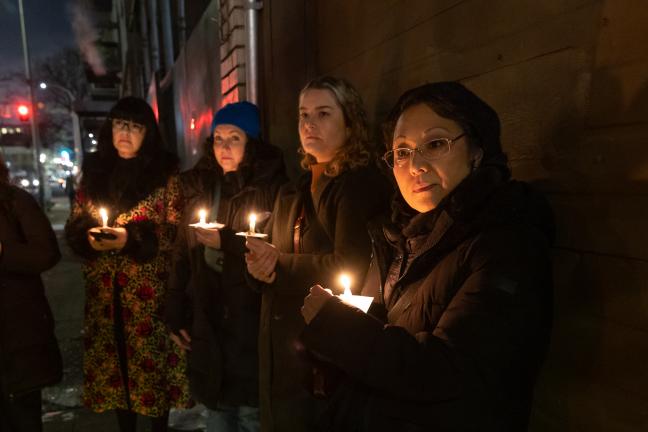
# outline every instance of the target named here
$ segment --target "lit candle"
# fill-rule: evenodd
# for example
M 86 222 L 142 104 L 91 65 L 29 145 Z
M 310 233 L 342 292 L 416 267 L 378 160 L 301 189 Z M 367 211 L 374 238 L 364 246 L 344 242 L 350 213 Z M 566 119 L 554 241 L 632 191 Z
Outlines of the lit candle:
M 258 216 L 254 213 L 250 213 L 248 217 L 249 225 L 248 230 L 236 233 L 237 236 L 252 237 L 262 239 L 267 237 L 267 234 L 262 233 L 258 233 L 255 231 L 256 227 L 256 224 Z
M 373 297 L 369 296 L 353 295 L 351 291 L 351 278 L 346 274 L 341 274 L 338 279 L 340 284 L 344 287 L 344 292 L 338 296 L 342 301 L 361 310 L 366 313 L 371 305 L 373 301 Z
M 199 225 L 202 226 L 206 225 L 206 221 L 207 211 L 204 209 L 200 209 L 198 213 L 199 215 Z
M 344 289 L 344 291 L 343 295 L 347 296 L 351 296 L 352 295 L 351 288 L 351 281 L 350 277 L 346 274 L 342 274 L 339 276 L 339 280 L 340 286 L 341 284 Z
M 249 233 L 254 234 L 255 232 L 256 223 L 257 217 L 255 213 L 251 213 L 249 216 Z
M 100 208 L 99 211 L 102 221 L 102 227 L 105 228 L 107 227 L 108 216 L 107 211 L 105 208 Z

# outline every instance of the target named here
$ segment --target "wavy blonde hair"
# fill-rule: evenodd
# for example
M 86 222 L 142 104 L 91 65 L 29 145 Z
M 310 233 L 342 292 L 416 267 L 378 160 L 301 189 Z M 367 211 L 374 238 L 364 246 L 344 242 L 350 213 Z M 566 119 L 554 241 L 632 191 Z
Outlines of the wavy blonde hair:
M 345 125 L 350 131 L 349 137 L 344 145 L 339 149 L 334 157 L 326 166 L 325 173 L 329 176 L 334 177 L 347 170 L 368 165 L 374 152 L 369 141 L 369 137 L 367 117 L 361 97 L 354 87 L 345 80 L 329 76 L 323 76 L 310 81 L 300 92 L 300 98 L 308 90 L 314 89 L 330 91 L 343 112 Z M 305 152 L 300 145 L 299 153 L 303 155 L 301 162 L 302 168 L 309 170 L 310 166 L 317 163 L 314 156 Z

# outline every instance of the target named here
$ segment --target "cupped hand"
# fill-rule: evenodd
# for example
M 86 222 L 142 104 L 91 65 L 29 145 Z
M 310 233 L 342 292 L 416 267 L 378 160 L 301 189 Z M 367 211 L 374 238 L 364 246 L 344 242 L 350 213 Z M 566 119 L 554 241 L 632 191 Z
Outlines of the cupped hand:
M 206 246 L 216 249 L 221 249 L 221 239 L 219 230 L 216 228 L 211 228 L 195 227 L 196 238 L 198 242 Z
M 276 275 L 275 270 L 278 259 L 280 254 L 274 245 L 268 243 L 262 240 L 254 238 L 247 238 L 246 247 L 251 251 L 245 255 L 248 271 L 254 278 L 267 283 L 274 281 Z
M 333 297 L 331 290 L 325 289 L 319 285 L 316 285 L 310 288 L 310 293 L 305 297 L 303 307 L 302 305 L 301 312 L 303 317 L 307 325 L 311 322 L 320 311 L 328 300 Z
M 125 228 L 121 227 L 96 227 L 88 230 L 87 237 L 90 245 L 93 249 L 98 251 L 121 250 L 126 244 L 128 238 L 128 234 Z M 92 231 L 96 232 L 99 231 L 108 234 L 112 234 L 116 237 L 113 239 L 96 239 L 89 233 Z

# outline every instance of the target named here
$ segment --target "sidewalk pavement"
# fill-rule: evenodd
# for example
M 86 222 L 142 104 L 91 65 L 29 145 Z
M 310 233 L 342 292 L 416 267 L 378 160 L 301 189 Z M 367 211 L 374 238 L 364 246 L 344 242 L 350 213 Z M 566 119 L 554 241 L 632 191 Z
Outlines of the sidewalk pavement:
M 64 376 L 62 382 L 57 385 L 43 390 L 43 412 L 44 432 L 113 432 L 119 429 L 113 412 L 99 414 L 82 407 L 80 400 L 82 383 L 82 357 L 83 353 L 82 338 L 84 299 L 84 286 L 81 270 L 81 262 L 69 249 L 64 239 L 63 228 L 69 213 L 69 203 L 66 197 L 55 197 L 53 206 L 47 213 L 56 233 L 62 255 L 61 263 L 42 275 L 47 295 L 57 324 L 56 331 L 64 362 Z M 170 431 L 192 431 L 196 432 L 204 430 L 205 412 L 201 405 L 191 410 L 172 410 L 169 423 L 171 427 Z M 145 431 L 149 427 L 148 422 L 139 420 L 138 431 Z

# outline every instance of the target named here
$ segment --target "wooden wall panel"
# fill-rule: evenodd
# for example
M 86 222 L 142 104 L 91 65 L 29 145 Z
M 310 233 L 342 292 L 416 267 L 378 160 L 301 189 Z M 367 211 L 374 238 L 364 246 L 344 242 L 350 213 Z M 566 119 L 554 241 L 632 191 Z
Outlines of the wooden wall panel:
M 601 16 L 601 30 L 596 45 L 596 66 L 620 65 L 626 63 L 646 59 L 646 43 L 648 39 L 647 29 L 648 17 L 648 9 L 645 0 L 616 0 L 614 1 L 605 1 Z
M 526 20 L 510 23 L 502 30 L 500 25 L 490 25 L 474 18 L 481 9 L 468 17 L 460 5 L 430 19 L 412 28 L 407 32 L 398 34 L 331 69 L 321 68 L 320 72 L 344 76 L 357 85 L 363 94 L 371 118 L 378 122 L 403 90 L 424 82 L 442 80 L 457 80 L 483 75 L 563 50 L 584 51 L 595 35 L 595 28 L 600 12 L 600 4 L 590 2 L 566 11 L 561 15 L 546 17 L 540 11 L 546 11 L 536 5 L 533 9 L 535 13 L 533 24 L 525 28 Z M 320 51 L 325 51 L 330 42 L 320 40 Z M 499 1 L 488 4 L 501 4 L 500 9 L 511 2 Z M 466 21 L 471 23 L 470 31 L 466 31 Z M 587 57 L 580 62 L 592 62 L 591 58 Z M 471 25 L 475 20 L 481 25 Z M 348 36 L 351 42 L 355 37 Z M 574 26 L 575 22 L 583 25 Z M 534 82 L 527 82 L 528 87 Z
M 297 99 L 299 91 L 312 76 L 312 63 L 307 63 L 313 54 L 310 45 L 310 36 L 313 24 L 309 18 L 310 9 L 307 2 L 296 0 L 287 0 L 279 2 L 265 2 L 262 29 L 263 70 L 260 74 L 263 88 L 262 103 L 267 136 L 271 143 L 283 149 L 290 177 L 295 177 L 300 173 L 297 151 L 299 144 L 297 129 Z
M 532 431 L 642 431 L 648 424 L 648 374 L 644 374 L 647 351 L 648 323 L 645 316 L 648 263 L 639 261 L 629 262 L 623 259 L 561 250 L 557 250 L 555 257 L 555 271 L 558 282 L 556 286 L 556 315 L 552 343 L 552 349 L 537 388 Z
M 602 195 L 566 194 L 550 196 L 558 227 L 558 234 L 557 245 L 568 249 L 588 251 L 622 257 L 640 259 L 648 261 L 648 229 L 646 229 L 646 208 L 648 204 L 648 196 L 625 196 L 617 194 Z
M 639 123 L 648 123 L 648 60 L 634 61 L 612 66 L 601 67 L 594 70 L 592 79 L 591 110 L 587 119 L 588 126 L 595 128 L 606 126 L 623 125 Z M 648 33 L 646 33 L 645 41 L 648 46 Z

